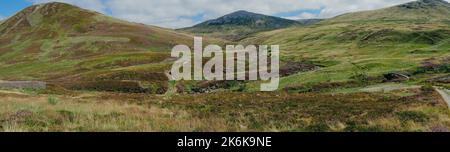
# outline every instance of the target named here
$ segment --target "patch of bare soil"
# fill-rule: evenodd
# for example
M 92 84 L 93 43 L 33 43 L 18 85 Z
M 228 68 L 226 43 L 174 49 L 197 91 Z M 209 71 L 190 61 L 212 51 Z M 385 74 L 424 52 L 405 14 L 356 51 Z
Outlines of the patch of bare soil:
M 311 71 L 319 69 L 319 66 L 313 65 L 315 64 L 300 62 L 287 62 L 286 65 L 280 68 L 280 74 L 282 77 L 292 75 L 300 72 L 304 72 Z

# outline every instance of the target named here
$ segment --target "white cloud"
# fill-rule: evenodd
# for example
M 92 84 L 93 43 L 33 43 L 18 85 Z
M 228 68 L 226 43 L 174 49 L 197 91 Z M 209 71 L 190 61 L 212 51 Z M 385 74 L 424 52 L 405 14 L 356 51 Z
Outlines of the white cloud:
M 71 3 L 88 9 L 92 9 L 101 12 L 109 12 L 112 16 L 131 21 L 166 27 L 175 28 L 185 27 L 193 25 L 201 21 L 214 18 L 239 10 L 245 10 L 253 12 L 271 15 L 282 13 L 292 12 L 300 10 L 322 9 L 318 14 L 307 12 L 286 17 L 291 19 L 312 18 L 326 18 L 336 16 L 344 13 L 365 10 L 377 9 L 407 2 L 414 0 L 323 0 L 279 0 L 275 1 L 271 0 L 56 0 L 61 2 Z M 55 1 L 55 0 L 29 0 L 36 3 Z
M 321 5 L 323 5 L 324 9 L 320 12 L 319 17 L 322 18 L 327 18 L 336 16 L 345 13 L 358 11 L 369 10 L 377 9 L 396 5 L 412 1 L 414 0 L 394 0 L 396 1 L 390 0 L 321 0 Z
M 246 1 L 240 0 L 166 0 L 110 0 L 105 3 L 111 10 L 113 16 L 138 22 L 142 22 L 161 26 L 176 27 L 183 27 L 190 26 L 199 21 L 192 18 L 201 15 L 203 20 L 215 18 L 238 10 L 245 10 L 260 13 L 269 14 L 273 14 L 285 11 L 294 11 L 300 9 L 319 9 L 318 5 L 313 5 L 310 3 L 302 3 L 297 0 L 281 0 L 275 2 L 271 0 L 248 0 Z
M 5 17 L 0 15 L 0 21 L 4 19 L 5 19 Z
M 316 14 L 305 12 L 302 13 L 296 16 L 292 16 L 286 17 L 284 18 L 294 20 L 304 19 L 308 19 L 319 18 L 319 16 L 318 16 L 319 14 Z

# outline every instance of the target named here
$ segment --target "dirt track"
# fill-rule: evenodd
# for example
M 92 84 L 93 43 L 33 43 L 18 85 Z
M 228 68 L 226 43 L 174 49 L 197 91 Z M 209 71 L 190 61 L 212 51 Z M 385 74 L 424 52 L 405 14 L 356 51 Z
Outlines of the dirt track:
M 437 88 L 435 88 L 436 90 L 442 97 L 447 104 L 450 109 L 450 90 L 443 89 Z

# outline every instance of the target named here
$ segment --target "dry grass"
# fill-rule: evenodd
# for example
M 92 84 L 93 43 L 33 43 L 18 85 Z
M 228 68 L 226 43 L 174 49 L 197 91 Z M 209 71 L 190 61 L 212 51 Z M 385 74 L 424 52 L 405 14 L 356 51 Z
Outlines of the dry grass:
M 359 93 L 337 94 L 309 93 L 303 94 L 279 92 L 267 93 L 229 93 L 223 92 L 193 95 L 157 95 L 122 93 L 79 92 L 63 95 L 34 94 L 29 92 L 5 91 L 0 92 L 0 130 L 5 131 L 309 131 L 359 131 L 363 132 L 384 131 L 447 131 L 450 127 L 450 113 L 443 102 L 433 93 L 425 93 L 418 90 L 411 90 L 408 96 L 399 96 L 394 93 Z
M 86 94 L 75 97 L 67 97 L 42 95 L 32 96 L 23 94 L 11 93 L 2 93 L 0 100 L 0 130 L 9 132 L 24 131 L 195 131 L 195 129 L 208 131 L 220 131 L 224 126 L 224 121 L 216 118 L 210 119 L 193 119 L 191 115 L 185 111 L 176 109 L 162 108 L 155 106 L 134 104 L 134 103 L 123 102 L 119 100 L 93 100 L 92 94 L 86 95 Z

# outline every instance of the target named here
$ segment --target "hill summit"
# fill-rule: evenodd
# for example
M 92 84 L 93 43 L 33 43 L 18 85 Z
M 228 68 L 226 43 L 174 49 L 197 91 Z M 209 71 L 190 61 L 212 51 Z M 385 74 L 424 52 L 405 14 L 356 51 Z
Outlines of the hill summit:
M 203 34 L 221 37 L 230 40 L 239 40 L 249 35 L 257 32 L 270 30 L 284 28 L 291 26 L 300 25 L 300 23 L 296 21 L 281 18 L 277 17 L 260 14 L 250 12 L 246 11 L 240 10 L 218 18 L 206 21 L 189 28 L 182 29 L 182 30 L 197 34 Z
M 439 7 L 449 7 L 450 9 L 450 4 L 447 2 L 443 0 L 418 0 L 420 1 L 416 1 L 400 5 L 399 5 L 396 7 L 411 9 L 427 9 Z
M 268 29 L 281 28 L 286 27 L 297 24 L 297 22 L 292 20 L 289 20 L 277 17 L 270 16 L 254 13 L 241 10 L 242 11 L 237 11 L 227 15 L 221 17 L 216 19 L 210 20 L 194 26 L 194 27 L 215 26 L 221 26 L 225 25 L 232 26 L 247 26 L 255 28 Z
M 412 20 L 417 21 L 443 21 L 450 20 L 450 4 L 443 0 L 419 0 L 411 2 L 390 7 L 382 9 L 344 14 L 329 20 L 331 22 L 341 22 L 356 21 L 379 20 L 403 20 L 403 21 L 407 20 L 412 21 Z
M 166 83 L 165 68 L 172 64 L 164 61 L 170 58 L 170 49 L 177 44 L 192 44 L 192 36 L 185 34 L 178 33 L 172 30 L 123 21 L 92 11 L 87 10 L 68 4 L 55 2 L 31 6 L 21 11 L 0 24 L 0 80 L 41 80 L 70 89 L 100 89 L 107 90 L 113 88 L 117 90 L 146 91 L 150 89 L 143 89 L 140 84 L 152 84 L 153 88 L 151 92 L 164 92 Z M 148 68 L 135 68 L 140 66 Z
M 58 48 L 69 48 L 57 54 L 64 54 L 68 50 L 73 51 L 77 50 L 84 51 L 83 55 L 94 55 L 90 53 L 96 52 L 97 55 L 103 51 L 111 51 L 121 48 L 120 51 L 131 50 L 146 50 L 151 47 L 154 48 L 163 48 L 169 50 L 171 46 L 182 42 L 177 42 L 178 38 L 183 39 L 186 43 L 190 38 L 190 36 L 177 33 L 171 30 L 140 24 L 127 22 L 110 17 L 97 12 L 84 9 L 69 4 L 57 2 L 52 2 L 28 7 L 7 19 L 0 25 L 0 42 L 8 43 L 12 46 L 17 44 L 26 42 L 33 43 L 38 46 L 44 45 L 50 47 L 40 47 L 44 52 L 51 53 L 56 50 L 49 46 L 54 46 Z M 160 37 L 160 39 L 155 39 L 151 36 Z M 2 45 L 0 50 L 4 47 L 9 47 L 6 45 Z M 27 45 L 21 44 L 26 49 Z M 90 50 L 97 47 L 96 51 Z M 105 43 L 109 43 L 106 49 Z M 1 57 L 3 52 L 0 52 Z M 7 50 L 7 48 L 2 49 Z
M 89 17 L 100 15 L 99 13 L 94 12 L 82 9 L 75 6 L 63 3 L 55 2 L 50 3 L 34 5 L 24 9 L 10 18 L 4 21 L 0 28 L 0 34 L 7 34 L 11 32 L 20 32 L 26 30 L 30 28 L 36 28 L 41 27 L 47 25 L 58 24 L 65 28 L 71 28 L 79 23 L 84 23 L 82 22 L 91 18 Z

